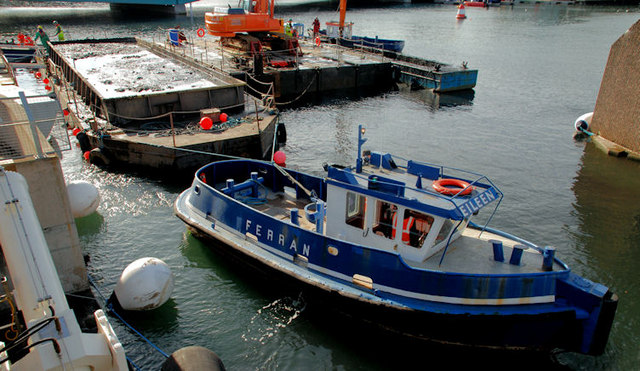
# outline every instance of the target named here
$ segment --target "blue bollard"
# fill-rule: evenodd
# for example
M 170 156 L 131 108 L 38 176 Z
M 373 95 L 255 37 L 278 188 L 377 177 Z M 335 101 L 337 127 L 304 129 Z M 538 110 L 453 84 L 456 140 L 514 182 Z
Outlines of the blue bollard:
M 542 270 L 545 271 L 552 271 L 553 269 L 553 265 L 556 247 L 548 246 L 544 248 L 543 255 L 543 259 Z
M 227 179 L 226 182 L 226 188 L 229 189 L 233 189 L 234 185 L 234 179 Z
M 523 251 L 526 247 L 522 245 L 514 245 L 511 257 L 509 263 L 513 265 L 520 265 Z
M 253 182 L 251 186 L 251 196 L 253 197 L 257 197 L 259 193 L 258 190 L 258 173 L 256 172 L 251 172 L 250 174 L 250 178 Z
M 320 234 L 323 234 L 323 229 L 325 213 L 326 212 L 325 207 L 325 203 L 321 200 L 316 200 L 316 216 L 315 214 L 316 220 L 315 219 L 316 228 L 316 232 Z
M 291 223 L 295 225 L 299 225 L 299 219 L 298 221 L 299 215 L 299 210 L 296 208 L 294 208 L 290 210 L 290 213 Z
M 493 239 L 488 241 L 493 245 L 493 248 L 494 260 L 500 262 L 504 262 L 503 246 L 502 241 Z

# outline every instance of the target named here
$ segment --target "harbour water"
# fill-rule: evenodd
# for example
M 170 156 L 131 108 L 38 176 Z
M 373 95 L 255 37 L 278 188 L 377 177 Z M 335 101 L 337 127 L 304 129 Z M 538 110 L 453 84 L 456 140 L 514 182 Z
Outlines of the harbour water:
M 573 140 L 573 123 L 579 115 L 593 110 L 611 44 L 640 18 L 640 8 L 525 3 L 486 9 L 467 8 L 467 20 L 456 21 L 454 5 L 400 5 L 387 7 L 348 9 L 347 20 L 354 22 L 354 34 L 406 40 L 405 54 L 456 64 L 465 61 L 479 72 L 477 86 L 472 93 L 441 96 L 405 89 L 373 97 L 326 100 L 321 104 L 282 111 L 288 134 L 287 166 L 320 174 L 323 163 L 351 164 L 356 152 L 356 131 L 359 123 L 367 128 L 367 147 L 487 174 L 506 195 L 491 225 L 539 244 L 556 246 L 558 256 L 578 274 L 611 287 L 621 299 L 605 355 L 594 357 L 566 353 L 549 356 L 528 356 L 436 346 L 393 337 L 334 314 L 330 309 L 310 305 L 304 296 L 286 289 L 226 261 L 187 233 L 184 224 L 173 215 L 172 204 L 179 192 L 189 185 L 190 179 L 169 181 L 130 172 L 102 170 L 83 161 L 78 149 L 65 153 L 61 164 L 68 180 L 84 179 L 98 185 L 102 199 L 98 213 L 77 221 L 84 252 L 90 256 L 89 273 L 106 297 L 110 295 L 122 270 L 131 262 L 146 255 L 163 259 L 175 275 L 175 294 L 163 308 L 126 320 L 167 354 L 187 345 L 201 345 L 219 353 L 228 369 L 337 369 L 342 370 L 485 366 L 502 369 L 533 368 L 591 370 L 627 370 L 640 368 L 640 275 L 640 163 L 605 156 L 591 144 Z M 178 24 L 192 34 L 204 24 L 204 12 L 223 2 L 210 0 L 194 3 L 192 16 L 153 20 L 113 18 L 105 5 L 21 3 L 1 1 L 0 40 L 21 31 L 32 33 L 39 23 L 52 33 L 51 20 L 59 20 L 69 38 L 117 36 L 165 37 L 165 30 Z M 165 357 L 116 320 L 112 322 L 132 361 L 143 370 L 157 369 Z M 316 15 L 324 22 L 337 17 L 335 10 L 322 7 L 279 6 L 279 16 L 309 25 Z

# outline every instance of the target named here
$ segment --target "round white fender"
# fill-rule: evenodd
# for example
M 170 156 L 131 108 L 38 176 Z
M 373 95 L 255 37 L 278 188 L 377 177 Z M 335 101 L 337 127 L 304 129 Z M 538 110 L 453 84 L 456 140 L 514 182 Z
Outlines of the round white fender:
M 118 281 L 114 292 L 121 307 L 126 310 L 130 310 L 141 311 L 154 309 L 165 303 L 171 296 L 174 286 L 174 282 L 172 273 L 169 267 L 162 260 L 151 257 L 146 257 L 137 260 L 128 265 L 122 273 Z
M 589 130 L 589 127 L 592 119 L 593 113 L 594 112 L 590 112 L 582 115 L 576 120 L 574 125 L 576 130 L 578 131 L 585 130 Z
M 96 211 L 99 205 L 100 199 L 99 193 L 97 187 L 90 183 L 85 181 L 72 181 L 67 186 L 67 191 L 73 216 L 77 218 L 83 217 L 91 214 Z

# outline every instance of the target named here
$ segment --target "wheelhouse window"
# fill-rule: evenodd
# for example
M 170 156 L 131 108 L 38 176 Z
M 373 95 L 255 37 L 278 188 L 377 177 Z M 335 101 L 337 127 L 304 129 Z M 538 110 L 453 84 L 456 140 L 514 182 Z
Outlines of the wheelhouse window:
M 394 217 L 397 211 L 397 206 L 393 204 L 378 200 L 376 203 L 376 213 L 373 225 L 373 232 L 378 235 L 391 239 L 395 238 L 395 218 Z
M 349 225 L 353 226 L 360 229 L 364 229 L 364 222 L 366 206 L 366 198 L 362 195 L 357 194 L 352 192 L 347 192 L 346 209 L 345 222 Z
M 407 209 L 404 213 L 402 233 L 402 242 L 407 245 L 417 248 L 421 248 L 429 232 L 434 221 L 434 217 L 419 212 Z
M 454 222 L 450 219 L 446 219 L 437 236 L 435 241 L 435 245 L 443 241 L 448 237 L 454 226 Z

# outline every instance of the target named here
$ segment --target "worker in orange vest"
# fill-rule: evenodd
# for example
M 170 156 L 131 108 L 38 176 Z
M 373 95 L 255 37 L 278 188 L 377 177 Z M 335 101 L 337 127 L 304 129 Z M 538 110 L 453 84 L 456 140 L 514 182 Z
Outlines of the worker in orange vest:
M 410 217 L 404 219 L 403 224 L 402 233 L 402 237 L 401 239 L 403 243 L 408 244 L 410 243 L 410 231 L 413 227 L 416 219 L 412 216 L 408 216 Z M 395 239 L 396 232 L 397 218 L 397 213 L 395 210 L 392 217 L 392 239 Z

